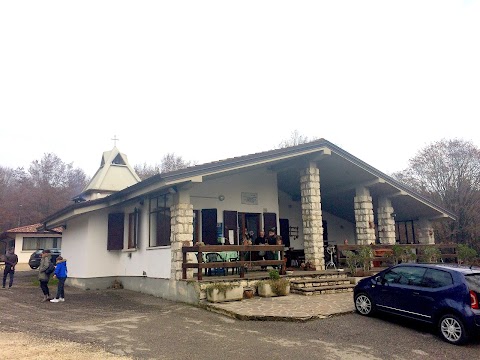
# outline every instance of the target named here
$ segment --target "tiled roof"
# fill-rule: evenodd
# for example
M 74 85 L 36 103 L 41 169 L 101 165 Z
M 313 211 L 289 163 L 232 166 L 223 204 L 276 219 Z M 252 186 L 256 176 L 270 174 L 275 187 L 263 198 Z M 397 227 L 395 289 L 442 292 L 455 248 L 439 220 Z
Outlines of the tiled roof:
M 7 233 L 50 233 L 53 231 L 45 231 L 47 230 L 40 231 L 36 230 L 42 226 L 41 222 L 36 224 L 28 225 L 10 229 L 4 232 Z M 62 233 L 63 229 L 62 227 L 58 227 L 53 229 L 54 232 L 58 232 Z

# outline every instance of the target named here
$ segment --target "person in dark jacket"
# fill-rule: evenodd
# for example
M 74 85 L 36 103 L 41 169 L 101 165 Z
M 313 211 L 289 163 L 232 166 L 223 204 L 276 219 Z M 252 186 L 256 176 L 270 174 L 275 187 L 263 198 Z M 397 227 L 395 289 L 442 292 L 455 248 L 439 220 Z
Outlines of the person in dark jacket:
M 46 249 L 44 250 L 43 251 L 42 256 L 38 270 L 38 277 L 40 284 L 40 286 L 44 295 L 43 302 L 51 300 L 48 285 L 50 274 L 47 274 L 46 272 L 51 262 L 51 254 L 50 250 Z
M 64 296 L 64 286 L 67 276 L 67 265 L 66 260 L 62 256 L 58 256 L 56 261 L 56 265 L 54 273 L 54 278 L 55 276 L 58 280 L 58 284 L 56 297 L 53 299 L 49 301 L 53 303 L 62 302 L 64 302 L 65 301 Z
M 263 245 L 268 244 L 268 242 L 265 236 L 265 232 L 262 230 L 261 230 L 258 237 L 255 239 L 254 244 L 255 245 Z M 252 252 L 253 260 L 265 260 L 265 251 L 260 251 L 258 252 Z M 265 266 L 261 266 L 261 269 L 264 270 L 268 267 Z
M 6 280 L 8 275 L 10 276 L 9 279 L 9 289 L 12 287 L 14 278 L 15 266 L 17 265 L 18 261 L 18 257 L 14 252 L 14 248 L 9 248 L 5 256 L 5 267 L 3 277 L 2 289 L 6 287 Z

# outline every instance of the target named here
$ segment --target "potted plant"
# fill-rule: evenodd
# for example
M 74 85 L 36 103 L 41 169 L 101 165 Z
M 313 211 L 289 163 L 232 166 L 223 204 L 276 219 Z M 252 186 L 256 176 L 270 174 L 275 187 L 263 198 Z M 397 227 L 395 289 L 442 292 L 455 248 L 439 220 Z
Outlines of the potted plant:
M 349 270 L 349 273 L 353 276 L 357 273 L 359 258 L 357 254 L 356 254 L 352 251 L 349 250 L 344 252 L 345 254 L 346 260 L 346 264 Z
M 269 280 L 262 280 L 257 283 L 258 292 L 259 296 L 263 297 L 267 297 L 284 296 L 290 294 L 290 282 L 286 279 L 280 277 L 278 270 L 273 269 L 269 271 Z
M 210 302 L 221 302 L 241 300 L 243 299 L 243 286 L 239 284 L 230 284 L 218 283 L 214 283 L 207 286 L 206 289 L 207 300 Z
M 243 292 L 243 296 L 245 299 L 249 299 L 253 298 L 254 294 L 254 289 L 250 287 L 245 287 Z

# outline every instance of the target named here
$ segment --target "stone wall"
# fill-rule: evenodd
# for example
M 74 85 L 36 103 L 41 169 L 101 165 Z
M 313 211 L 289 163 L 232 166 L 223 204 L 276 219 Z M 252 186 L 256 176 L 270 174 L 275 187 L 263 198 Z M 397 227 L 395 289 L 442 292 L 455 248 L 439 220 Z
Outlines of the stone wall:
M 302 219 L 303 223 L 304 243 L 305 261 L 310 263 L 318 270 L 322 270 L 324 266 L 323 230 L 322 223 L 321 196 L 320 191 L 320 177 L 319 170 L 315 164 L 310 164 L 308 168 L 302 170 L 300 180 L 301 194 Z
M 372 198 L 368 189 L 364 188 L 359 188 L 361 189 L 357 189 L 357 196 L 354 197 L 354 207 L 356 226 L 356 236 L 357 244 L 362 245 L 367 245 L 375 242 L 375 229 L 373 207 Z
M 183 245 L 192 246 L 193 244 L 193 204 L 180 203 L 171 207 L 171 255 L 172 259 L 171 264 L 171 279 L 176 280 L 182 279 L 182 268 L 183 258 L 182 249 Z M 193 274 L 193 269 L 187 269 L 187 278 L 192 278 Z M 188 254 L 187 262 L 193 262 L 193 252 Z
M 433 244 L 435 243 L 434 232 L 433 226 L 432 226 L 430 221 L 426 219 L 421 219 L 417 221 L 416 221 L 414 227 L 415 225 L 417 239 L 419 244 Z
M 395 221 L 392 215 L 394 209 L 391 203 L 390 199 L 384 198 L 379 198 L 379 206 L 377 212 L 378 228 L 378 232 L 379 242 L 382 244 L 386 244 L 395 245 Z

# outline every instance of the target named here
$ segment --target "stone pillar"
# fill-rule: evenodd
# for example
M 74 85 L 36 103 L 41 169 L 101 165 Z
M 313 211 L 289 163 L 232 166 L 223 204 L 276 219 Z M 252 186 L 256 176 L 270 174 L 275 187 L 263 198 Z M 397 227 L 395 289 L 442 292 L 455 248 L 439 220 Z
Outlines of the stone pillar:
M 315 163 L 310 163 L 306 169 L 302 170 L 300 176 L 302 216 L 303 224 L 304 244 L 305 260 L 314 266 L 316 270 L 324 270 L 324 258 L 322 216 L 320 186 L 320 179 L 319 170 Z
M 396 240 L 395 237 L 395 221 L 391 214 L 395 211 L 393 207 L 390 199 L 384 197 L 379 199 L 379 206 L 377 211 L 378 227 L 378 235 L 380 244 L 385 244 L 394 245 Z
M 178 280 L 182 279 L 182 265 L 183 259 L 182 248 L 184 244 L 193 245 L 193 206 L 189 203 L 179 203 L 174 205 L 170 208 L 171 212 L 171 280 Z M 193 277 L 193 269 L 187 269 L 187 279 Z M 189 253 L 187 260 L 189 262 L 193 262 L 194 253 Z
M 434 231 L 434 230 L 431 223 L 428 219 L 420 219 L 414 223 L 417 239 L 419 244 L 435 244 Z
M 362 245 L 367 245 L 371 243 L 375 243 L 375 231 L 374 218 L 372 198 L 368 189 L 364 187 L 360 187 L 356 189 L 356 195 L 354 198 L 354 208 L 356 224 L 356 232 L 357 244 Z

